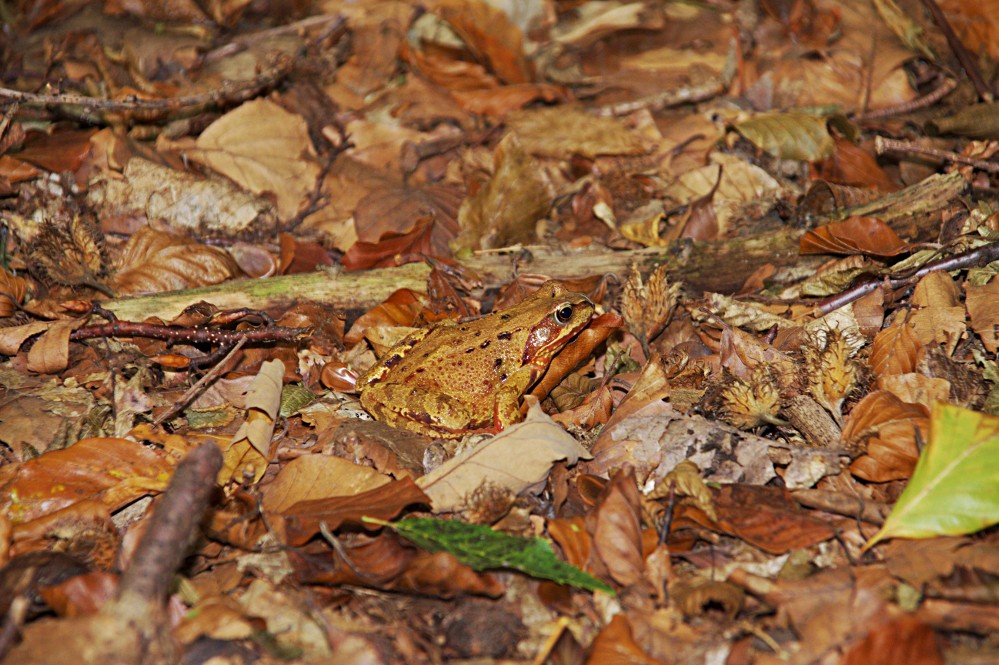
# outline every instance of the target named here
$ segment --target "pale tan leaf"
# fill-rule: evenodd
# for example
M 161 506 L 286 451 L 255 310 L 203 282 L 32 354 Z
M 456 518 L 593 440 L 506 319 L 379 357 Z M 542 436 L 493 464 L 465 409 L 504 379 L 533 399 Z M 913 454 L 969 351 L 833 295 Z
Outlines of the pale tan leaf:
M 279 513 L 299 502 L 336 496 L 353 496 L 389 483 L 390 478 L 369 467 L 359 465 L 342 458 L 323 455 L 307 455 L 295 459 L 284 465 L 273 482 L 266 486 L 261 506 L 264 511 L 270 513 Z
M 418 480 L 417 485 L 432 499 L 435 512 L 455 512 L 468 506 L 474 492 L 485 482 L 507 488 L 515 495 L 525 491 L 540 491 L 554 462 L 564 460 L 569 467 L 581 459 L 589 459 L 590 455 L 577 441 L 542 412 L 536 402 L 531 407 L 524 421 L 506 429 L 496 436 L 473 449 L 452 459 Z
M 911 301 L 913 306 L 922 308 L 937 307 L 954 307 L 960 305 L 960 290 L 956 282 L 946 271 L 938 270 L 929 273 L 920 279 L 913 291 Z
M 208 232 L 233 236 L 250 233 L 264 235 L 275 228 L 277 223 L 274 206 L 263 199 L 246 192 L 224 178 L 209 178 L 191 173 L 179 171 L 141 158 L 132 158 L 126 164 L 123 178 L 119 175 L 100 174 L 90 181 L 87 199 L 102 218 L 135 216 L 159 220 L 172 230 L 189 232 L 196 235 Z
M 219 483 L 223 484 L 242 474 L 251 475 L 255 483 L 261 479 L 272 456 L 272 438 L 274 427 L 280 408 L 281 391 L 285 369 L 284 364 L 279 360 L 270 360 L 263 363 L 248 392 L 246 399 L 247 415 L 246 420 L 233 437 L 225 454 L 223 467 L 219 475 Z
M 278 214 L 283 221 L 293 218 L 305 204 L 314 188 L 321 170 L 308 131 L 308 126 L 303 118 L 266 99 L 258 99 L 242 104 L 214 122 L 196 140 L 197 149 L 190 152 L 190 158 L 205 164 L 255 194 L 271 193 L 275 196 Z
M 68 320 L 54 322 L 45 333 L 37 340 L 28 353 L 28 369 L 40 373 L 51 373 L 60 371 L 68 367 L 70 333 L 83 324 L 83 320 Z

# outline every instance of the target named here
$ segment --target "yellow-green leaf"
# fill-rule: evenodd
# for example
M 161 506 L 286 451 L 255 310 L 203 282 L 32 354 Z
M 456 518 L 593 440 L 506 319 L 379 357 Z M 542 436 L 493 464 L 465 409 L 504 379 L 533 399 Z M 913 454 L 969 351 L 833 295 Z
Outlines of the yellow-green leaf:
M 865 550 L 883 539 L 892 537 L 925 538 L 941 535 L 961 535 L 975 532 L 999 522 L 999 418 L 937 402 L 931 415 L 930 436 L 907 486 L 879 532 L 866 543 Z
M 828 157 L 833 153 L 834 143 L 827 129 L 827 117 L 799 112 L 788 113 L 765 113 L 757 115 L 735 126 L 736 130 L 757 147 L 778 158 L 811 162 Z

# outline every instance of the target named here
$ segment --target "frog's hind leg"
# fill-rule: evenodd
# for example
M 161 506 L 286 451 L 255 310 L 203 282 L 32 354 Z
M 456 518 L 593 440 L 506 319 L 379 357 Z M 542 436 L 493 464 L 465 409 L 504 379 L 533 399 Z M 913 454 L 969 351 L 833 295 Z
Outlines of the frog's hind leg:
M 468 407 L 455 398 L 445 394 L 428 391 L 422 388 L 403 384 L 382 384 L 379 391 L 379 399 L 371 399 L 368 393 L 362 394 L 361 401 L 362 405 L 374 417 L 395 427 L 427 435 L 443 438 L 456 438 L 462 436 L 471 429 L 476 429 L 477 423 L 471 423 L 471 413 Z

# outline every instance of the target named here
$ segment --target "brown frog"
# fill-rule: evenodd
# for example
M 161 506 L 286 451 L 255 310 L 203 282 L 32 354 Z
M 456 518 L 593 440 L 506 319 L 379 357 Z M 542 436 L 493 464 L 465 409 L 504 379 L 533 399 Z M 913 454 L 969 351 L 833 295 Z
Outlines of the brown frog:
M 410 335 L 391 349 L 385 357 L 357 380 L 363 407 L 377 419 L 396 427 L 440 438 L 458 438 L 471 432 L 497 432 L 520 420 L 519 400 L 545 372 L 553 356 L 587 326 L 594 311 L 593 303 L 584 294 L 567 290 L 560 282 L 549 281 L 518 305 L 474 319 L 462 321 L 444 321 Z

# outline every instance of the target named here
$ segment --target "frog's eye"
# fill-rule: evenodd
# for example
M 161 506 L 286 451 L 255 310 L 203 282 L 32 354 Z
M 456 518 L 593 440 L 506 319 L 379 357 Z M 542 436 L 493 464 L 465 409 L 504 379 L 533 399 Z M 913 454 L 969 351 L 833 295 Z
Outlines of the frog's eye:
M 573 312 L 573 305 L 570 303 L 564 303 L 555 310 L 553 315 L 557 323 L 562 325 L 566 324 L 571 320 Z

